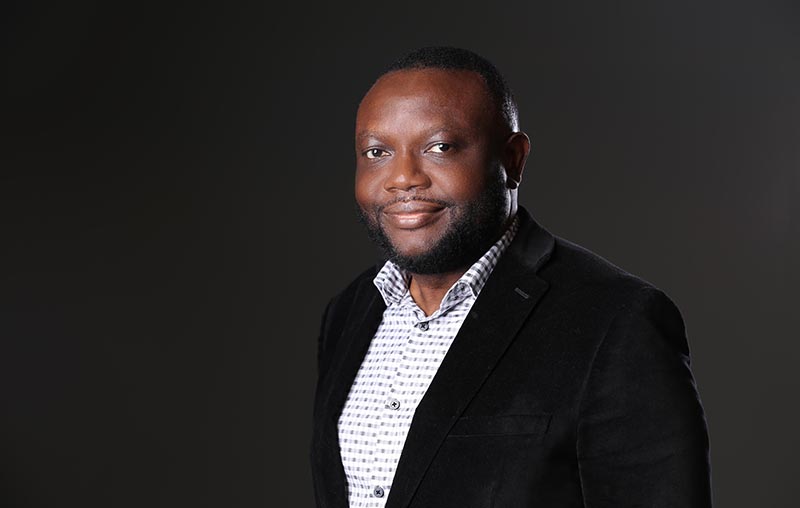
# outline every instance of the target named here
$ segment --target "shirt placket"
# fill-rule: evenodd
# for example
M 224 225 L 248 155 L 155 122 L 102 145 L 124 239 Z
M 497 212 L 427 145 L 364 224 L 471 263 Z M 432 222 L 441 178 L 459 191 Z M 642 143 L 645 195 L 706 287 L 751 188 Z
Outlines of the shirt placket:
M 403 346 L 394 349 L 382 368 L 383 389 L 378 391 L 379 395 L 375 401 L 378 420 L 374 437 L 373 456 L 369 472 L 370 484 L 367 488 L 369 497 L 372 502 L 370 506 L 382 507 L 388 495 L 393 474 L 390 470 L 397 464 L 397 454 L 390 442 L 397 439 L 393 436 L 399 427 L 398 411 L 402 408 L 403 404 L 396 395 L 394 389 L 398 372 L 402 371 Z M 406 305 L 402 305 L 398 310 L 398 316 L 407 332 L 403 334 L 407 345 L 410 336 L 410 323 L 413 319 L 412 309 Z

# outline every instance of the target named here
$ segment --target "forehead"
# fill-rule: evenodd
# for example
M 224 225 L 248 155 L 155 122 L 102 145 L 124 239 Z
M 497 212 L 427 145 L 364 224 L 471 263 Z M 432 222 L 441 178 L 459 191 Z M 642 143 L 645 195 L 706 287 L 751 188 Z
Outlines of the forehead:
M 446 122 L 477 126 L 487 126 L 491 121 L 494 109 L 488 89 L 482 77 L 476 72 L 460 70 L 428 69 L 410 69 L 390 72 L 379 79 L 364 97 L 359 107 L 357 117 L 357 130 L 369 128 L 374 124 L 406 118 L 410 120 L 417 119 L 421 122 L 437 117 Z

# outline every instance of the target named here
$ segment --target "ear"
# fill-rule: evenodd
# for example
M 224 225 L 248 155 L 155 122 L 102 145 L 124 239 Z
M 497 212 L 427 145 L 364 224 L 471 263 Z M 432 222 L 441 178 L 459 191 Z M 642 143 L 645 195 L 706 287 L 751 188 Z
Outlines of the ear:
M 523 132 L 514 132 L 507 138 L 504 149 L 503 161 L 507 177 L 507 184 L 509 188 L 513 189 L 519 186 L 521 182 L 522 176 L 527 158 L 529 154 L 531 145 L 529 136 Z

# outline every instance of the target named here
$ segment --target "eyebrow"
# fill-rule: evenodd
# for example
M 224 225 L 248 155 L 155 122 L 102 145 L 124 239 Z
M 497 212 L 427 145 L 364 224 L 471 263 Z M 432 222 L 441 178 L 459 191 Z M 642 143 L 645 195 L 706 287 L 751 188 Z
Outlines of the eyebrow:
M 374 133 L 370 131 L 363 131 L 361 132 L 356 134 L 356 140 L 362 140 L 368 138 L 380 137 Z
M 455 135 L 461 135 L 460 129 L 452 127 L 435 127 L 423 133 L 423 137 L 429 138 L 440 134 Z M 356 141 L 362 141 L 365 139 L 374 138 L 379 139 L 383 137 L 380 133 L 369 131 L 362 131 L 357 133 L 355 137 Z

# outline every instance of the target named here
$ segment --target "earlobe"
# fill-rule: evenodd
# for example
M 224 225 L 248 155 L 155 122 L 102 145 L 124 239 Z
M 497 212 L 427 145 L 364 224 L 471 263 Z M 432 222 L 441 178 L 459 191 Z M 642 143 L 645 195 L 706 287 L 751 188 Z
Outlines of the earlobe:
M 527 158 L 529 154 L 531 145 L 529 136 L 523 132 L 515 132 L 510 135 L 506 142 L 505 153 L 506 153 L 505 164 L 508 186 L 511 189 L 516 189 L 521 182 L 522 176 Z

